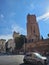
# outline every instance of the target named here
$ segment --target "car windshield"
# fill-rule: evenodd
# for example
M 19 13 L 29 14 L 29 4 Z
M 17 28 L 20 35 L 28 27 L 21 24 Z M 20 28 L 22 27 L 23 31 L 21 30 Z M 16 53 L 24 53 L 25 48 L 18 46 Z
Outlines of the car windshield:
M 38 53 L 34 53 L 38 58 L 43 58 L 41 57 L 43 56 Z

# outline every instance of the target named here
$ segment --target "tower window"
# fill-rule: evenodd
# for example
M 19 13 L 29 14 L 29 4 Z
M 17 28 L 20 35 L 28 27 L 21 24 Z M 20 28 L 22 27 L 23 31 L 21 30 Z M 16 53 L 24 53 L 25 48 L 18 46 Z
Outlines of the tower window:
M 35 33 L 35 25 L 34 28 L 33 32 Z
M 33 38 L 32 41 L 33 43 Z

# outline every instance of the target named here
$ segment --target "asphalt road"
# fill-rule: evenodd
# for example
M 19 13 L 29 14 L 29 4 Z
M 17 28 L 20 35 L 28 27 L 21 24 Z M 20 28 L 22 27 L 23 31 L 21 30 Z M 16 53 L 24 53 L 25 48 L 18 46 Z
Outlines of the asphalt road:
M 0 56 L 0 65 L 32 65 L 30 64 L 24 64 L 23 61 L 24 56 L 22 55 L 8 55 L 6 56 Z M 49 65 L 49 64 L 48 63 L 48 65 Z
M 0 56 L 0 65 L 21 65 L 19 64 L 23 63 L 23 57 L 25 56 L 21 55 L 8 55 L 6 56 Z

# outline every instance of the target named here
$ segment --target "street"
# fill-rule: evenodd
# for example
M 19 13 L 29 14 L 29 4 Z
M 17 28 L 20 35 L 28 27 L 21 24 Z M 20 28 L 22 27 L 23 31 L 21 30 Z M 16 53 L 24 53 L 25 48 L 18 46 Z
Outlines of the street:
M 23 57 L 25 56 L 21 55 L 6 55 L 4 56 L 0 56 L 0 65 L 21 65 L 19 64 L 23 63 Z
M 0 56 L 0 65 L 32 65 L 30 64 L 24 64 L 23 61 L 24 55 L 3 55 L 5 56 Z M 48 63 L 48 65 L 49 65 L 49 64 Z

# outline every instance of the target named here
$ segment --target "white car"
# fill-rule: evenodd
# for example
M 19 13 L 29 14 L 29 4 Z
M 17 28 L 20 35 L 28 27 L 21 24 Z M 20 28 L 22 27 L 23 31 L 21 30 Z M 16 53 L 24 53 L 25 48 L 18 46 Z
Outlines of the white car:
M 25 63 L 29 63 L 27 62 L 39 65 L 47 65 L 48 62 L 47 57 L 45 57 L 39 54 L 40 53 L 33 52 L 29 52 L 31 53 L 26 53 L 26 55 L 25 55 L 23 60 L 24 62 Z

